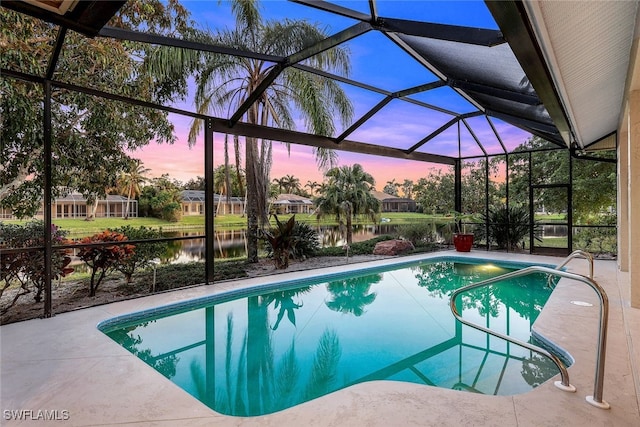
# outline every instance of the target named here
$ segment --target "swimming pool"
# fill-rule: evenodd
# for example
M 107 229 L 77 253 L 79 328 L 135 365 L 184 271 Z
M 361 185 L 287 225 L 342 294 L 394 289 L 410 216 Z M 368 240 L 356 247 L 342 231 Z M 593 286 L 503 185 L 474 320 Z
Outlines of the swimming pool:
M 529 265 L 479 262 L 451 257 L 442 257 L 414 263 L 315 278 L 300 282 L 274 283 L 259 289 L 224 294 L 106 321 L 99 325 L 102 331 L 175 383 L 216 411 L 227 415 L 254 416 L 275 412 L 361 382 L 377 380 L 405 381 L 477 393 L 507 395 L 525 392 L 556 375 L 558 371 L 554 364 L 543 356 L 460 324 L 453 317 L 449 308 L 449 295 L 461 286 Z M 532 275 L 506 283 L 501 283 L 464 294 L 458 303 L 464 317 L 524 341 L 530 340 L 532 325 L 550 294 L 545 275 Z

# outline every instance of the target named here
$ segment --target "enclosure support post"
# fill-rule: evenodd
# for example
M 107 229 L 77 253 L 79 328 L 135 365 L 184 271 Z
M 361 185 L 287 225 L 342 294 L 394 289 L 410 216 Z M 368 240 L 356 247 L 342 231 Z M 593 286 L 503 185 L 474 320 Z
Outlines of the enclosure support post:
M 462 186 L 461 177 L 462 179 L 461 170 L 461 165 L 462 161 L 459 159 L 455 159 L 454 170 L 454 211 L 461 213 L 462 211 L 462 195 L 461 197 Z
M 508 213 L 509 211 L 509 201 L 510 197 L 509 190 L 509 154 L 505 152 L 505 203 L 507 211 Z M 524 251 L 524 246 L 523 249 Z
M 570 254 L 573 250 L 573 185 L 573 148 L 571 148 L 568 153 L 569 159 L 569 182 L 567 198 L 567 224 L 568 250 Z
M 528 154 L 528 164 L 529 196 L 529 218 L 530 222 L 529 226 L 530 228 L 529 245 L 530 249 L 530 253 L 534 253 L 534 211 L 535 213 L 534 204 L 534 198 L 532 186 L 532 154 L 530 151 Z
M 485 155 L 485 218 L 489 219 L 489 157 Z M 487 236 L 486 243 L 486 249 L 489 250 L 489 226 L 488 221 L 485 224 L 485 236 Z
M 213 146 L 214 142 L 213 133 L 214 131 L 213 120 L 206 118 L 205 125 L 205 145 L 204 149 L 205 165 L 205 224 L 205 278 L 206 284 L 212 284 L 214 279 L 214 207 L 214 186 L 213 161 L 214 151 Z
M 44 116 L 43 120 L 44 176 L 43 182 L 44 186 L 43 210 L 44 222 L 44 275 L 45 287 L 44 318 L 52 317 L 52 220 L 51 203 L 52 181 L 52 144 L 51 95 L 51 84 L 50 80 L 45 80 L 44 85 Z

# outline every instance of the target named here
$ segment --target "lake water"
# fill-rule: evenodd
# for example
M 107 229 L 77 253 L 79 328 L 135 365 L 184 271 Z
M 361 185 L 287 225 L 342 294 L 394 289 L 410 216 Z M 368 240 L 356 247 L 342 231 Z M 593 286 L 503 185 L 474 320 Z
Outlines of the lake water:
M 246 229 L 238 230 L 222 230 L 214 232 L 214 259 L 225 259 L 246 256 Z M 190 262 L 204 259 L 205 253 L 205 242 L 204 237 L 181 241 L 171 242 L 167 257 L 174 262 Z M 385 224 L 378 225 L 355 226 L 353 236 L 353 242 L 365 241 L 380 235 L 395 233 L 397 225 Z M 318 233 L 321 247 L 330 247 L 341 246 L 345 243 L 337 226 L 319 226 L 315 228 Z M 168 237 L 182 237 L 204 235 L 204 229 L 164 233 Z

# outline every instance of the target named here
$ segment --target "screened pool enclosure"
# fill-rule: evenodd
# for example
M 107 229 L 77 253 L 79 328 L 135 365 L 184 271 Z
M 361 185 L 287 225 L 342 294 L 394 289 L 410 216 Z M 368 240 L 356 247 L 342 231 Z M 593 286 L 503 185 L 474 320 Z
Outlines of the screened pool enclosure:
M 518 1 L 481 2 L 485 26 L 466 25 L 466 15 L 436 19 L 439 14 L 393 6 L 394 2 L 361 1 L 337 2 L 298 0 L 291 2 L 292 18 L 332 24 L 329 36 L 296 52 L 252 51 L 190 37 L 186 31 L 180 38 L 161 31 L 138 31 L 127 28 L 115 16 L 127 1 L 43 2 L 2 1 L 3 13 L 19 14 L 21 22 L 47 22 L 46 31 L 38 37 L 40 56 L 28 62 L 22 56 L 18 30 L 3 48 L 0 78 L 4 87 L 42 94 L 36 111 L 42 118 L 40 157 L 41 165 L 31 171 L 44 201 L 44 246 L 31 249 L 44 252 L 45 317 L 51 316 L 51 254 L 68 246 L 56 244 L 51 232 L 55 167 L 61 160 L 55 146 L 63 136 L 52 123 L 61 119 L 58 95 L 84 103 L 98 100 L 204 121 L 203 166 L 205 181 L 205 213 L 206 282 L 213 282 L 214 225 L 213 148 L 227 135 L 243 138 L 247 147 L 270 141 L 425 163 L 453 176 L 452 190 L 437 208 L 442 211 L 463 213 L 463 223 L 477 233 L 476 249 L 494 250 L 490 228 L 497 225 L 491 214 L 500 208 L 518 207 L 528 214 L 524 241 L 507 242 L 506 250 L 525 250 L 535 253 L 568 254 L 573 248 L 615 254 L 615 186 L 595 215 L 589 209 L 595 188 L 588 183 L 603 177 L 616 178 L 615 133 L 585 143 L 577 139 L 550 79 L 542 53 L 532 37 L 524 6 Z M 169 102 L 161 103 L 152 95 L 145 98 L 100 79 L 100 73 L 91 74 L 91 84 L 80 84 L 70 69 L 75 56 L 91 51 L 91 39 L 151 46 L 162 52 L 194 52 L 209 57 L 231 57 L 262 64 L 267 72 L 237 105 L 215 114 Z M 321 81 L 329 81 L 359 101 L 351 121 L 324 134 L 288 129 L 278 122 L 261 123 L 253 117 L 268 108 L 270 91 L 284 82 L 283 75 L 293 70 Z M 368 72 L 354 77 L 309 66 L 317 56 L 332 49 L 349 46 L 357 53 L 351 61 L 371 61 L 354 66 L 354 75 L 364 68 Z M 24 135 L 2 136 L 3 151 L 14 155 Z M 397 138 L 389 139 L 375 133 L 381 127 L 397 131 Z M 260 196 L 247 184 L 247 203 Z M 2 191 L 11 191 L 9 174 L 3 176 Z M 394 66 L 398 57 L 410 64 L 403 71 Z M 435 7 L 433 3 L 411 2 L 412 7 Z M 381 57 L 378 48 L 383 45 L 393 50 Z M 264 9 L 277 8 L 277 2 L 263 2 Z M 558 239 L 536 239 L 545 231 Z M 3 111 L 3 123 L 17 112 Z M 5 254 L 28 249 L 2 248 Z M 248 234 L 257 232 L 257 224 L 249 224 Z M 513 218 L 506 216 L 506 227 Z

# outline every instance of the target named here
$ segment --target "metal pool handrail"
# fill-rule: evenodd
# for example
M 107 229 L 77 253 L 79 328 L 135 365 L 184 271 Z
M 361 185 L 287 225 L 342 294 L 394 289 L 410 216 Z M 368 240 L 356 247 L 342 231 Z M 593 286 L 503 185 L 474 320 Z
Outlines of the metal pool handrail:
M 597 293 L 600 299 L 600 318 L 594 392 L 593 396 L 586 396 L 587 402 L 602 409 L 609 409 L 610 405 L 602 399 L 607 332 L 609 304 L 607 295 L 602 287 L 591 278 L 577 274 L 542 266 L 531 266 L 526 268 L 468 285 L 453 292 L 450 301 L 450 308 L 455 318 L 462 323 L 479 330 L 502 339 L 515 343 L 528 349 L 542 354 L 550 358 L 560 370 L 561 380 L 554 383 L 560 389 L 571 392 L 575 391 L 575 387 L 570 384 L 567 368 L 558 357 L 542 348 L 502 334 L 463 319 L 455 305 L 455 301 L 461 293 L 497 282 L 536 273 L 544 273 L 579 281 L 587 284 Z
M 587 260 L 589 264 L 589 277 L 592 281 L 594 278 L 594 260 L 593 255 L 588 252 L 581 250 L 575 250 L 564 259 L 563 262 L 556 266 L 555 269 L 559 270 L 568 264 L 572 260 L 576 258 L 582 258 Z

